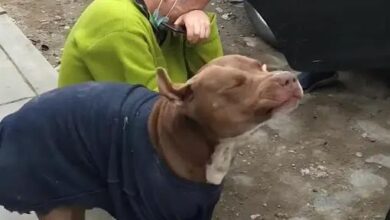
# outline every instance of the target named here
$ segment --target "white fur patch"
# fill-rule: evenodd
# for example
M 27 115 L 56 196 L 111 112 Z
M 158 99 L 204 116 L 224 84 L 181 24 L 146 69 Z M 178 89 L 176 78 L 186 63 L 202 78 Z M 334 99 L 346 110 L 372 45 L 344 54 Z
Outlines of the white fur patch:
M 206 176 L 207 182 L 213 184 L 217 185 L 221 184 L 224 178 L 228 172 L 230 168 L 236 151 L 236 147 L 246 139 L 260 127 L 264 124 L 259 124 L 252 129 L 236 137 L 231 138 L 223 139 L 219 145 L 217 145 L 215 150 L 211 157 L 211 163 L 207 165 L 206 170 Z
M 235 147 L 231 144 L 227 144 L 221 143 L 216 148 L 214 152 L 211 157 L 211 164 L 208 164 L 206 168 L 206 176 L 207 182 L 213 184 L 217 185 L 221 184 L 231 165 L 232 159 L 233 159 L 234 151 Z

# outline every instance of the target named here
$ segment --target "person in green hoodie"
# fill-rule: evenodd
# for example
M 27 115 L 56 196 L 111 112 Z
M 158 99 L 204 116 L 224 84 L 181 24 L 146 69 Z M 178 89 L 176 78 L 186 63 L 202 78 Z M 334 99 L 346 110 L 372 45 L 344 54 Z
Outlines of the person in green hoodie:
M 223 55 L 222 47 L 214 14 L 207 14 L 203 10 L 210 0 L 94 0 L 82 14 L 69 34 L 63 52 L 58 83 L 60 87 L 91 81 L 98 81 L 121 82 L 144 85 L 151 90 L 157 91 L 156 68 L 161 67 L 166 69 L 172 81 L 178 83 L 183 83 L 194 74 L 205 64 L 214 59 Z

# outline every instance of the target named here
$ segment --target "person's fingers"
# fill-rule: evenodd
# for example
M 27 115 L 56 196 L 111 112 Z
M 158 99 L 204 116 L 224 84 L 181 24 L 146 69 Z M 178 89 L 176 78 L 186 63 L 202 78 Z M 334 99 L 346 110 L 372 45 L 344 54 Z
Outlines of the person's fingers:
M 206 31 L 207 31 L 205 26 L 203 24 L 200 28 L 199 40 L 202 41 L 206 38 Z
M 209 19 L 207 15 L 203 14 L 201 14 L 205 12 L 199 11 L 193 11 L 181 16 L 175 21 L 174 25 L 183 26 L 183 24 L 186 28 L 186 37 L 188 42 L 192 44 L 195 44 L 208 39 L 210 35 L 211 31 L 211 27 Z
M 183 16 L 180 16 L 174 23 L 175 26 L 179 26 L 183 25 L 184 21 Z
M 200 39 L 201 33 L 201 26 L 198 24 L 196 24 L 192 27 L 194 27 L 194 32 L 193 36 L 192 43 L 198 43 Z
M 205 31 L 206 29 L 205 34 L 205 39 L 208 39 L 210 36 L 211 32 L 211 28 L 210 23 L 207 23 L 206 26 Z
M 194 29 L 192 25 L 187 25 L 186 27 L 187 31 L 186 36 L 187 34 L 187 41 L 191 43 L 192 43 L 194 36 Z

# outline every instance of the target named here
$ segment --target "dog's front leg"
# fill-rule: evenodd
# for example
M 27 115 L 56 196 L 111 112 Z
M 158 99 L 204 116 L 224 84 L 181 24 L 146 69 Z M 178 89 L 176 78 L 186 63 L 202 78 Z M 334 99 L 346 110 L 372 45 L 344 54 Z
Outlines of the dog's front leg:
M 39 220 L 84 220 L 85 218 L 85 209 L 77 208 L 58 208 L 51 211 L 51 212 L 46 215 L 42 216 L 38 216 L 39 218 Z

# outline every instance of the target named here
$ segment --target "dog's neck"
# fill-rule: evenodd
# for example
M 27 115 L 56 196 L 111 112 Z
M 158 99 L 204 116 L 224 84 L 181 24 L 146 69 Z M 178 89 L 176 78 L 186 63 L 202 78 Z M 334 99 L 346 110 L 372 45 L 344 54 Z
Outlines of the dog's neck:
M 207 165 L 210 163 L 211 157 L 218 143 L 218 141 L 209 136 L 205 130 L 200 125 L 183 114 L 176 105 L 164 98 L 160 98 L 156 103 L 149 119 L 149 131 L 152 142 L 160 156 L 162 157 L 173 172 L 180 177 L 197 182 L 207 182 L 206 173 Z

